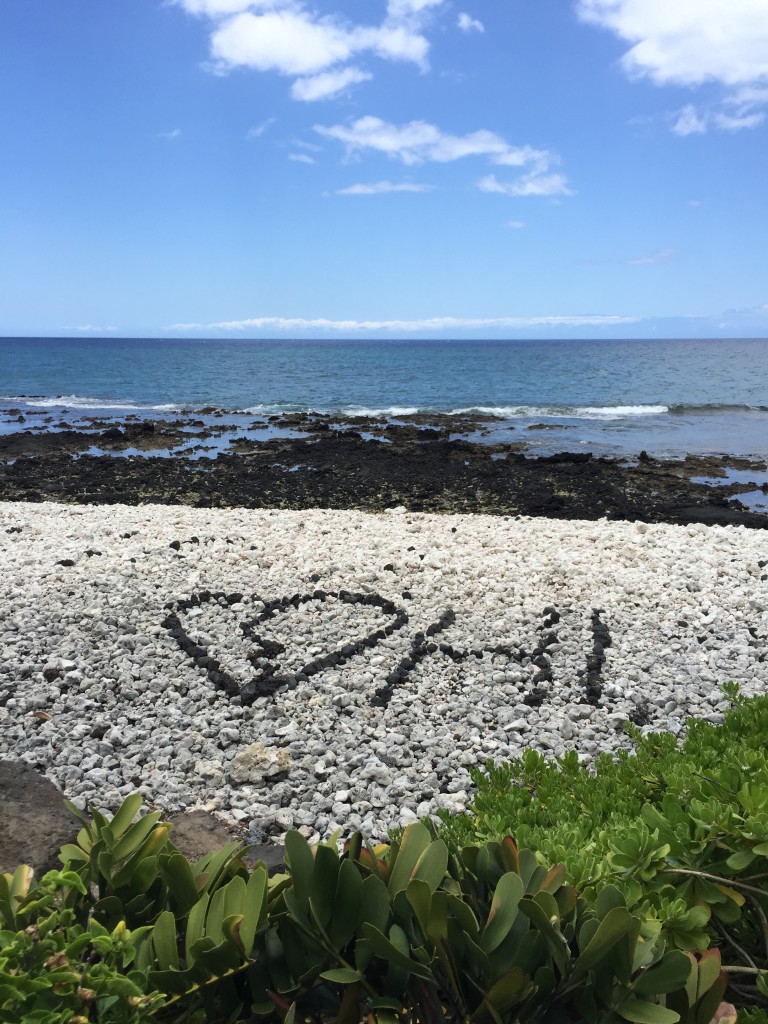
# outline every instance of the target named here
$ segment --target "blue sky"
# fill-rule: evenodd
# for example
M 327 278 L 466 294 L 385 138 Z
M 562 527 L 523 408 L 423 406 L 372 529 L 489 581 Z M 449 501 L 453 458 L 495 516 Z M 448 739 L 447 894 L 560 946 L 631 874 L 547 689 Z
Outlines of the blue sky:
M 718 336 L 768 335 L 768 0 L 328 0 L 4 0 L 0 10 L 0 333 L 215 336 Z

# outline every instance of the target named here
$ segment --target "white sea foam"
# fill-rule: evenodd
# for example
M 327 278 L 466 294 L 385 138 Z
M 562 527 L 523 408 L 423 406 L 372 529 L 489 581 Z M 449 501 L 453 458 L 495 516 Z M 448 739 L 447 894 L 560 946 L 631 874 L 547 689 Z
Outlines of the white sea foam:
M 180 409 L 180 405 L 172 404 L 137 404 L 131 400 L 114 400 L 75 395 L 62 395 L 60 396 L 0 396 L 0 401 L 23 405 L 33 408 L 57 408 L 99 410 L 161 411 L 175 411 Z
M 248 407 L 242 411 L 251 415 L 279 414 L 293 412 L 306 412 L 326 415 L 330 414 L 352 416 L 402 418 L 419 414 L 472 415 L 494 416 L 506 419 L 529 418 L 608 419 L 661 415 L 670 412 L 669 406 L 663 404 L 651 405 L 598 406 L 533 405 L 473 405 L 442 410 L 432 406 L 401 406 L 397 405 L 377 407 L 362 406 L 322 407 L 298 409 L 265 404 Z
M 357 416 L 376 417 L 387 416 L 397 418 L 411 416 L 427 411 L 435 411 L 433 410 L 426 410 L 416 406 L 394 406 L 378 408 L 371 408 L 363 406 L 350 406 L 344 407 L 341 411 L 344 415 L 351 416 Z
M 415 415 L 419 413 L 430 412 L 435 413 L 435 409 L 423 408 L 416 406 L 395 406 L 381 407 L 351 406 L 333 407 L 327 406 L 321 407 L 305 408 L 271 405 L 254 405 L 244 409 L 243 412 L 250 415 L 269 415 L 303 412 L 324 415 L 360 416 L 369 418 L 384 417 L 392 417 L 396 418 Z
M 603 407 L 579 407 L 573 415 L 577 418 L 621 418 L 625 417 L 661 415 L 669 412 L 669 406 L 661 405 L 654 405 L 607 406 Z
M 475 406 L 452 409 L 450 415 L 459 415 L 478 414 L 499 416 L 505 418 L 530 418 L 609 419 L 659 415 L 669 412 L 669 407 L 664 405 L 600 406 L 596 407 L 584 406 Z

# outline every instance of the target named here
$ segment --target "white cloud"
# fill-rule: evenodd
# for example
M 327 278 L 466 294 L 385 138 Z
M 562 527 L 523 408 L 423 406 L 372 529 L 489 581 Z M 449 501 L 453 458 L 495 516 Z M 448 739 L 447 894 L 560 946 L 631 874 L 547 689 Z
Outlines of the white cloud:
M 677 254 L 675 249 L 670 248 L 664 248 L 646 256 L 629 259 L 624 261 L 628 266 L 636 266 L 666 264 L 672 261 Z
M 410 15 L 419 14 L 429 8 L 437 7 L 443 4 L 444 0 L 389 0 L 388 5 L 388 15 L 394 18 L 405 17 Z
M 169 141 L 174 140 L 182 136 L 182 130 L 179 128 L 175 128 L 167 132 L 158 133 L 158 137 Z
M 699 85 L 708 81 L 715 81 L 731 86 L 757 82 L 768 77 L 768 19 L 765 0 L 577 0 L 577 12 L 583 21 L 607 28 L 632 45 L 621 60 L 628 74 L 649 77 L 658 84 Z
M 199 16 L 205 16 L 216 18 L 242 12 L 254 8 L 275 6 L 270 0 L 230 0 L 172 0 L 176 5 L 181 7 L 191 14 Z
M 276 123 L 277 118 L 271 117 L 266 119 L 259 124 L 248 129 L 245 137 L 248 139 L 256 139 L 262 137 L 262 136 L 272 124 Z
M 339 190 L 334 194 L 341 195 L 375 195 L 394 192 L 420 193 L 430 191 L 434 186 L 409 182 L 394 183 L 386 180 L 373 183 L 358 183 Z
M 726 99 L 727 104 L 738 108 L 741 112 L 768 104 L 768 86 L 749 85 L 739 88 Z
M 355 31 L 353 37 L 356 50 L 361 51 L 369 49 L 384 59 L 399 61 L 408 61 L 414 63 L 424 70 L 428 68 L 427 59 L 429 44 L 426 38 L 406 24 L 387 23 L 377 28 L 360 28 Z
M 88 324 L 69 326 L 62 328 L 64 330 L 71 331 L 69 330 L 85 333 L 92 333 L 99 334 L 115 332 L 119 329 L 114 326 L 103 326 Z
M 345 88 L 371 78 L 369 71 L 339 67 L 355 57 L 368 54 L 389 61 L 406 61 L 426 71 L 430 43 L 421 31 L 445 0 L 389 0 L 384 18 L 377 24 L 365 25 L 352 22 L 340 12 L 322 15 L 301 0 L 171 0 L 190 14 L 207 18 L 212 22 L 210 39 L 211 59 L 207 65 L 209 71 L 222 75 L 237 67 L 301 77 L 293 85 L 292 96 L 300 100 L 312 100 L 332 97 Z
M 507 222 L 507 226 L 513 229 L 521 229 L 525 227 L 525 222 L 517 220 L 511 220 Z
M 419 15 L 431 8 L 441 6 L 445 0 L 389 0 L 387 8 L 388 16 L 392 19 L 404 19 Z
M 294 99 L 310 102 L 335 97 L 351 85 L 372 79 L 371 74 L 354 67 L 348 67 L 337 70 L 325 72 L 312 76 L 297 79 L 292 85 L 291 94 Z
M 740 116 L 721 113 L 715 113 L 713 116 L 713 121 L 717 127 L 723 130 L 730 131 L 738 131 L 753 128 L 758 126 L 764 122 L 766 114 L 763 111 L 758 113 L 746 114 Z
M 494 174 L 487 175 L 477 182 L 477 187 L 484 192 L 501 194 L 516 197 L 570 195 L 574 193 L 568 188 L 566 177 L 559 173 L 543 173 L 539 171 L 534 171 L 509 182 L 499 182 Z
M 699 110 L 692 104 L 688 104 L 672 115 L 674 122 L 670 128 L 675 134 L 684 137 L 694 134 L 705 134 L 711 126 L 724 131 L 733 132 L 756 128 L 765 121 L 766 113 L 760 110 L 753 110 L 753 102 L 747 103 L 738 101 L 735 97 L 725 99 L 719 109 Z
M 459 14 L 457 23 L 459 28 L 465 33 L 469 33 L 475 31 L 481 33 L 485 31 L 483 23 L 477 19 L 473 18 L 468 14 L 463 12 Z
M 430 162 L 451 162 L 468 156 L 486 156 L 495 164 L 520 167 L 531 165 L 541 172 L 558 159 L 555 155 L 543 150 L 512 146 L 500 136 L 488 130 L 479 130 L 463 136 L 457 136 L 444 132 L 435 125 L 422 121 L 412 121 L 402 125 L 395 125 L 373 116 L 364 116 L 347 125 L 315 126 L 315 131 L 321 135 L 342 142 L 349 154 L 368 149 L 383 153 L 408 165 Z
M 316 165 L 316 160 L 307 154 L 305 153 L 291 153 L 287 156 L 289 160 L 309 165 Z
M 367 149 L 382 153 L 407 165 L 414 165 L 426 162 L 446 163 L 469 157 L 486 157 L 492 164 L 521 168 L 526 172 L 511 182 L 501 183 L 492 174 L 481 179 L 477 186 L 483 191 L 516 196 L 550 196 L 571 194 L 566 177 L 550 169 L 560 161 L 556 154 L 526 146 L 513 146 L 496 133 L 483 129 L 461 136 L 444 132 L 435 125 L 422 121 L 414 121 L 401 125 L 395 125 L 373 116 L 364 116 L 349 124 L 328 126 L 314 125 L 320 135 L 344 143 L 349 157 Z
M 705 133 L 711 126 L 728 132 L 754 128 L 764 122 L 762 107 L 768 106 L 768 10 L 765 0 L 576 0 L 576 11 L 583 21 L 608 29 L 630 45 L 620 61 L 624 71 L 632 78 L 647 78 L 658 85 L 679 85 L 694 87 L 713 82 L 726 90 L 720 103 L 740 108 L 732 113 L 717 109 L 698 111 L 691 105 L 684 107 L 672 124 L 672 131 L 681 136 Z
M 707 130 L 707 120 L 698 113 L 696 109 L 692 104 L 688 104 L 677 112 L 675 122 L 672 126 L 671 130 L 676 134 L 682 137 L 688 136 L 692 134 L 704 134 Z
M 228 68 L 244 66 L 263 71 L 273 70 L 288 75 L 300 75 L 316 73 L 348 59 L 354 49 L 348 32 L 329 20 L 317 22 L 304 13 L 283 10 L 268 12 L 259 16 L 247 11 L 228 19 L 215 29 L 211 39 L 211 55 L 219 65 Z
M 436 330 L 440 331 L 495 328 L 506 329 L 571 326 L 608 326 L 637 323 L 638 317 L 608 315 L 572 316 L 508 317 L 494 318 L 461 318 L 446 316 L 412 320 L 340 320 L 273 317 L 257 317 L 248 319 L 205 324 L 197 323 L 181 323 L 173 325 L 166 329 L 173 331 L 209 331 L 213 330 L 236 331 L 267 329 L 285 330 L 376 331 L 414 332 Z

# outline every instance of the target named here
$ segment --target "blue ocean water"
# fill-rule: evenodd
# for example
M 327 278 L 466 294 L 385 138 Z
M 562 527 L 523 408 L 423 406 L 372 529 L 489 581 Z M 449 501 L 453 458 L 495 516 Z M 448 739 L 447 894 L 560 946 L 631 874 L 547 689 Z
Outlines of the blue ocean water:
M 768 458 L 768 340 L 509 341 L 367 340 L 24 339 L 0 338 L 0 404 L 42 410 L 162 413 L 211 407 L 257 415 L 300 410 L 384 415 L 406 419 L 415 412 L 477 410 L 502 417 L 492 436 L 525 441 L 532 451 L 591 450 L 603 454 L 637 453 L 641 448 L 659 456 L 711 452 Z

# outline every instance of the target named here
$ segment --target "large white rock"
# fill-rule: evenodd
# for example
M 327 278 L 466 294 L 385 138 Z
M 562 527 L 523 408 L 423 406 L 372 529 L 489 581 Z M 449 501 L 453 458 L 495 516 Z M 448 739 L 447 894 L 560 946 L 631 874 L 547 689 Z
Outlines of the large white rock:
M 284 748 L 270 747 L 260 743 L 254 743 L 242 749 L 232 761 L 230 768 L 230 780 L 237 784 L 256 782 L 290 771 L 292 764 L 289 752 Z

